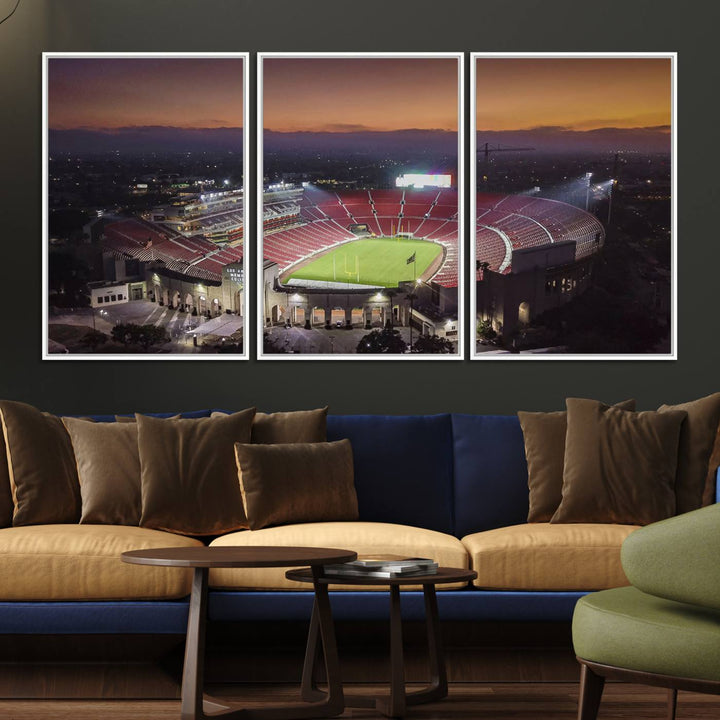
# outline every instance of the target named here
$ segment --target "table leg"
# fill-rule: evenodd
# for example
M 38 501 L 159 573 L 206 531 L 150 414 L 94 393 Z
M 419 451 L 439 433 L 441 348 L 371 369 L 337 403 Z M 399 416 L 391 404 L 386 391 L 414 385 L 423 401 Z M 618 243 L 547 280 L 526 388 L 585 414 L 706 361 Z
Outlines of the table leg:
M 390 692 L 389 698 L 379 698 L 376 703 L 377 709 L 388 717 L 401 717 L 405 715 L 406 701 L 404 674 L 404 661 L 400 591 L 398 585 L 391 585 L 390 590 Z
M 440 633 L 440 626 L 435 583 L 423 585 L 431 683 L 424 688 L 410 693 L 405 691 L 400 594 L 398 586 L 391 586 L 390 591 L 391 672 L 389 697 L 374 699 L 366 696 L 350 695 L 344 697 L 347 707 L 374 707 L 387 717 L 402 717 L 405 713 L 406 707 L 442 699 L 448 695 L 448 686 L 445 662 Z
M 427 632 L 428 647 L 431 682 L 426 688 L 407 694 L 406 701 L 410 705 L 442 699 L 448 695 L 447 675 L 441 639 L 439 617 L 436 592 L 434 584 L 423 585 Z
M 341 714 L 345 706 L 337 646 L 331 607 L 328 591 L 328 585 L 318 581 L 322 576 L 322 567 L 313 567 L 314 586 L 315 596 L 313 616 L 316 616 L 316 622 L 322 643 L 322 649 L 325 662 L 326 680 L 328 687 L 327 698 L 324 704 L 320 705 L 328 717 Z
M 312 657 L 317 656 L 317 640 L 321 639 L 329 691 L 325 694 L 316 689 L 313 698 L 321 701 L 256 708 L 243 708 L 239 704 L 213 700 L 203 697 L 205 646 L 208 588 L 208 568 L 195 568 L 194 572 L 189 611 L 181 696 L 181 720 L 209 720 L 222 717 L 226 720 L 310 720 L 314 718 L 328 718 L 343 714 L 344 701 L 335 636 L 327 585 L 315 582 L 315 603 L 308 646 L 312 637 L 315 645 Z M 309 665 L 307 657 L 303 674 L 303 698 L 305 694 L 306 674 Z M 316 580 L 321 576 L 321 569 L 313 570 Z
M 203 706 L 204 668 L 208 580 L 208 568 L 196 567 L 194 571 L 191 594 L 185 650 L 181 697 L 181 720 L 196 720 L 204 717 Z
M 317 701 L 325 697 L 326 693 L 319 690 L 317 682 L 316 671 L 321 656 L 320 647 L 320 635 L 317 599 L 314 599 L 304 661 L 302 678 L 301 683 L 301 695 L 304 700 L 308 702 Z

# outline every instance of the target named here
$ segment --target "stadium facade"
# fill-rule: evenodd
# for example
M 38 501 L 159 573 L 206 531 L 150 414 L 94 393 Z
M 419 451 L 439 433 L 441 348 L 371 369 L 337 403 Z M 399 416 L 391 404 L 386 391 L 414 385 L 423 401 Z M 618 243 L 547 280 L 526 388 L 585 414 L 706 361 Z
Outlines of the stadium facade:
M 420 333 L 458 340 L 459 273 L 458 196 L 454 188 L 358 190 L 329 190 L 309 186 L 266 190 L 263 199 L 263 274 L 262 301 L 264 326 L 291 324 L 308 327 L 371 327 L 412 324 Z M 159 207 L 143 218 L 106 215 L 87 229 L 89 237 L 99 242 L 103 252 L 103 283 L 93 290 L 92 306 L 145 298 L 165 306 L 212 318 L 226 312 L 244 314 L 243 203 L 241 192 L 198 196 L 172 211 Z M 476 307 L 478 320 L 487 320 L 506 340 L 542 312 L 566 303 L 589 286 L 594 259 L 606 240 L 604 229 L 595 216 L 567 203 L 530 196 L 478 193 L 476 197 Z M 369 284 L 345 269 L 321 280 L 302 280 L 303 267 L 335 250 L 368 238 L 424 241 L 436 245 L 436 259 L 417 273 L 417 282 L 409 278 L 393 285 Z
M 495 331 L 508 341 L 525 325 L 547 310 L 560 306 L 584 291 L 590 284 L 595 257 L 604 245 L 605 233 L 603 226 L 594 215 L 566 203 L 532 196 L 478 193 L 476 199 L 475 259 L 476 263 L 476 303 L 477 319 L 490 322 Z
M 126 300 L 146 299 L 168 307 L 207 317 L 217 317 L 225 312 L 244 315 L 243 216 L 242 193 L 236 191 L 192 198 L 178 207 L 155 209 L 145 217 L 103 216 L 87 230 L 88 237 L 99 242 L 103 253 L 103 286 L 93 289 L 92 305 L 98 307 L 122 296 Z M 125 286 L 125 293 L 117 288 Z
M 366 327 L 411 324 L 424 334 L 434 334 L 456 341 L 458 336 L 458 283 L 459 263 L 458 240 L 458 197 L 455 189 L 386 189 L 329 191 L 315 186 L 301 188 L 267 190 L 264 194 L 263 219 L 263 275 L 262 304 L 265 327 L 281 324 L 333 327 Z M 397 250 L 402 253 L 401 241 L 407 241 L 409 249 L 399 262 L 398 276 L 408 278 L 392 283 L 371 282 L 362 277 L 357 263 L 335 269 L 324 277 L 302 280 L 302 268 L 339 248 L 350 248 L 350 244 L 370 238 L 381 238 L 388 242 L 397 241 Z M 425 267 L 402 270 L 417 254 L 409 244 L 415 240 L 435 244 L 434 260 Z

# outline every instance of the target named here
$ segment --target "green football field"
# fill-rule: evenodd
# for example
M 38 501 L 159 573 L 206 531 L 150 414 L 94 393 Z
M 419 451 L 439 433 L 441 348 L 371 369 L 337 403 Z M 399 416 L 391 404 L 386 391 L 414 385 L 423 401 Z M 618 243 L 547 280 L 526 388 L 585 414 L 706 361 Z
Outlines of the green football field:
M 289 279 L 297 279 L 352 283 L 386 287 L 397 287 L 400 282 L 411 281 L 420 277 L 442 252 L 442 246 L 432 242 L 402 238 L 365 238 L 337 247 L 292 273 Z M 415 254 L 415 264 L 406 262 Z

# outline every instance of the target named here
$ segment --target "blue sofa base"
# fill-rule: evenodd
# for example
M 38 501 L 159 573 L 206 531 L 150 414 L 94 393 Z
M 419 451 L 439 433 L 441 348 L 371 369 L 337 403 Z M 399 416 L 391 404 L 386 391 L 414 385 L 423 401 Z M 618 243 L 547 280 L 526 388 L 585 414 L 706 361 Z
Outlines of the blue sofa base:
M 101 602 L 0 602 L 0 634 L 185 634 L 187 622 L 188 599 L 172 601 Z M 447 621 L 570 621 L 576 601 L 586 592 L 524 592 L 467 590 L 439 591 L 438 602 L 441 619 Z M 304 591 L 267 592 L 253 591 L 243 592 L 213 591 L 209 598 L 209 619 L 216 622 L 273 621 L 309 621 L 314 594 Z M 384 592 L 352 592 L 330 592 L 334 618 L 338 621 L 358 621 L 388 619 L 389 595 Z M 402 618 L 411 621 L 425 618 L 422 592 L 402 592 Z

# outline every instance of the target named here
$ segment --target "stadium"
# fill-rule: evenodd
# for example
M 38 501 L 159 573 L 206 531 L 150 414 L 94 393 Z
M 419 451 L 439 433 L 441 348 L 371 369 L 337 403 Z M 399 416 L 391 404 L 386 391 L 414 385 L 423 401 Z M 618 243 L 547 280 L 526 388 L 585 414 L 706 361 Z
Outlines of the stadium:
M 127 285 L 123 300 L 149 299 L 163 306 L 210 318 L 226 313 L 243 314 L 244 301 L 243 294 L 244 277 L 243 258 L 243 201 L 241 192 L 234 191 L 210 196 L 198 196 L 196 200 L 173 209 L 160 207 L 148 214 L 148 218 L 104 215 L 97 223 L 105 259 L 104 278 L 115 286 L 123 280 Z
M 458 331 L 458 191 L 449 188 L 344 190 L 331 191 L 309 184 L 305 188 L 267 189 L 264 195 L 263 222 L 264 291 L 265 325 L 300 324 L 309 329 L 315 326 L 363 327 L 367 328 L 411 324 L 421 332 L 456 340 Z
M 476 230 L 475 237 L 477 318 L 492 324 L 493 329 L 507 340 L 520 328 L 545 311 L 565 303 L 586 289 L 589 285 L 594 258 L 605 243 L 605 230 L 595 216 L 573 205 L 536 196 L 478 193 L 476 200 Z
M 422 333 L 457 339 L 459 251 L 457 190 L 451 188 L 343 190 L 326 190 L 309 184 L 303 188 L 268 188 L 264 194 L 263 223 L 264 291 L 265 325 L 289 324 L 306 326 L 378 327 L 387 324 L 412 325 Z M 478 320 L 489 320 L 496 331 L 507 338 L 538 314 L 566 302 L 589 286 L 593 258 L 604 244 L 605 231 L 595 216 L 568 203 L 525 195 L 477 193 L 475 240 Z

